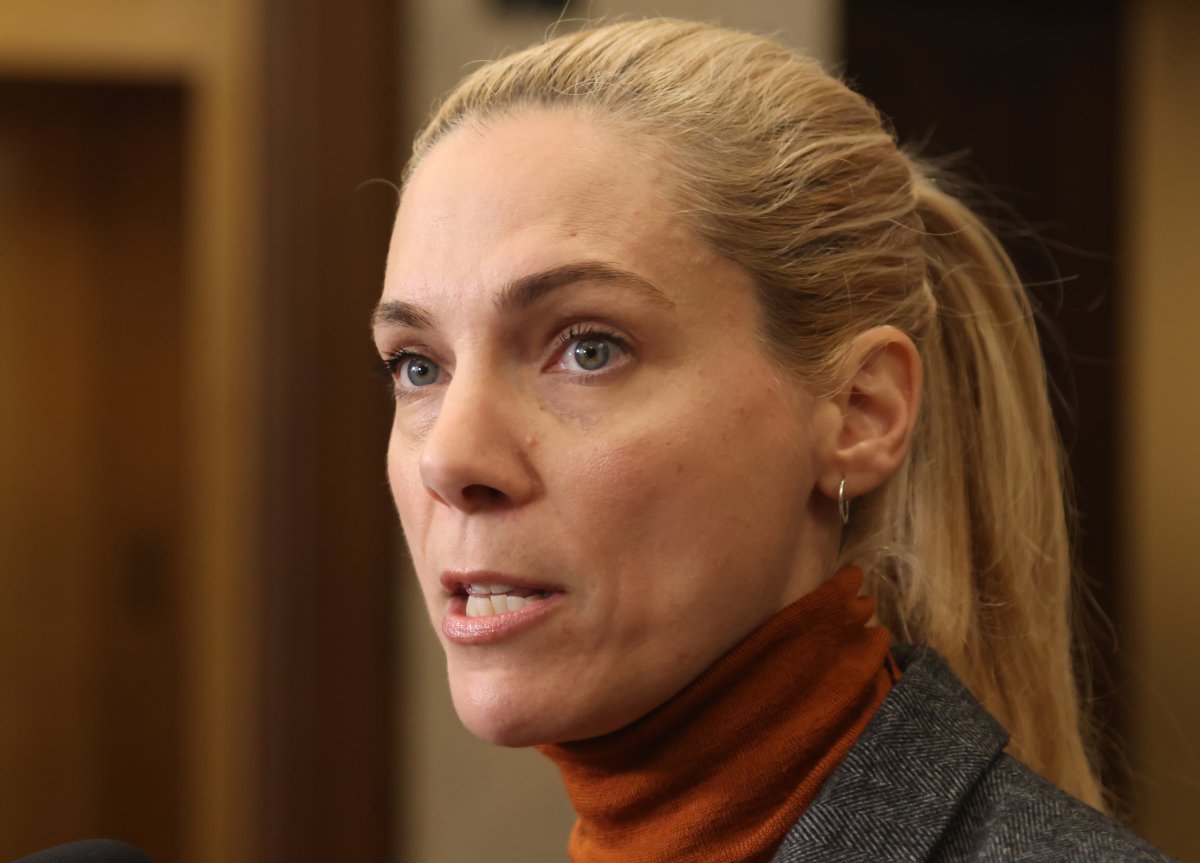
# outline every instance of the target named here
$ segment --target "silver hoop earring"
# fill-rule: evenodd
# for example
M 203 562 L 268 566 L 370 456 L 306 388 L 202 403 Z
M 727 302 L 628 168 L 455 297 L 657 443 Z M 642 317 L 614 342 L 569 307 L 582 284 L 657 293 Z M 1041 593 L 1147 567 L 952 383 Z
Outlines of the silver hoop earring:
M 843 477 L 840 483 L 838 493 L 838 508 L 843 524 L 848 524 L 850 516 L 850 509 L 849 502 L 846 498 L 845 493 L 845 478 Z

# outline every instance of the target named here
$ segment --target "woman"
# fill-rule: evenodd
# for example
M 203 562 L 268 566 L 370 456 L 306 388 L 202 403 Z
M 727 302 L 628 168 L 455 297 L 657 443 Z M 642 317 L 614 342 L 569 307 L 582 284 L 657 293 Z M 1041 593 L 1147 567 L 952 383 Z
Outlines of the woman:
M 686 22 L 646 20 L 570 34 L 480 68 L 455 89 L 418 138 L 403 194 L 373 332 L 394 381 L 397 409 L 388 458 L 390 483 L 430 613 L 444 641 L 455 708 L 470 731 L 501 746 L 537 746 L 558 764 L 579 817 L 569 848 L 575 861 L 1161 859 L 1159 854 L 1098 812 L 1102 795 L 1089 760 L 1071 656 L 1069 555 L 1060 462 L 1030 306 L 1003 251 L 978 220 L 896 147 L 872 106 L 810 62 L 767 40 Z

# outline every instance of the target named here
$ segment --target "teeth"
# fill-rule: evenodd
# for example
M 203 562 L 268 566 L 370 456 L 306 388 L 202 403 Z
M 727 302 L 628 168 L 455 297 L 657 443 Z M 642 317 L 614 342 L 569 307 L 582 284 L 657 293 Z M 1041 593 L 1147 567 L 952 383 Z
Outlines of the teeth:
M 490 598 L 481 597 L 474 595 L 469 595 L 466 604 L 466 614 L 471 617 L 487 616 L 494 613 Z
M 545 597 L 540 594 L 524 597 L 502 594 L 483 595 L 469 594 L 466 601 L 466 614 L 470 617 L 488 616 L 518 611 L 525 607 L 529 602 L 542 601 Z
M 491 594 L 506 594 L 514 589 L 512 585 L 502 584 L 480 583 L 472 583 L 465 586 L 469 594 L 484 596 Z

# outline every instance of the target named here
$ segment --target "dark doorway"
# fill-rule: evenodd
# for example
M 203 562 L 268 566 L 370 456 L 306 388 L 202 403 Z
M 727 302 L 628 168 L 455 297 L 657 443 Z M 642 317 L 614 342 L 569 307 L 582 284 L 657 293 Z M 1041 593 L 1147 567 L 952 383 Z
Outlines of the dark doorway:
M 1056 413 L 1069 454 L 1079 513 L 1078 549 L 1085 582 L 1103 615 L 1088 614 L 1097 701 L 1096 717 L 1105 737 L 1118 738 L 1124 720 L 1114 691 L 1122 676 L 1111 660 L 1120 628 L 1120 543 L 1117 477 L 1120 346 L 1117 325 L 1121 312 L 1118 267 L 1121 44 L 1122 4 L 1115 2 L 1014 3 L 872 0 L 850 0 L 845 4 L 846 76 L 891 119 L 901 141 L 929 157 L 948 157 L 953 171 L 981 188 L 974 205 L 994 224 L 1052 325 L 1043 340 L 1057 398 Z M 1104 754 L 1107 784 L 1121 796 L 1128 789 L 1117 752 L 1110 741 Z

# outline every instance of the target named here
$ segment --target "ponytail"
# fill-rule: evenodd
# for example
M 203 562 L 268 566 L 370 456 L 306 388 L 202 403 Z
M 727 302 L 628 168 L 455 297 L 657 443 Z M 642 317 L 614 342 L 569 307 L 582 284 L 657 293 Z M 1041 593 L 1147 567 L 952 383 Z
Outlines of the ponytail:
M 1013 754 L 1080 799 L 1101 809 L 1102 795 L 1085 742 L 1072 642 L 1072 568 L 1066 515 L 1064 461 L 1052 414 L 1033 310 L 1011 261 L 994 236 L 968 208 L 918 171 L 913 183 L 917 215 L 922 226 L 927 295 L 934 312 L 922 345 L 926 384 L 925 399 L 908 462 L 870 504 L 878 530 L 893 533 L 880 544 L 878 534 L 861 536 L 875 546 L 870 552 L 858 541 L 843 551 L 851 557 L 876 557 L 872 571 L 884 621 L 902 639 L 935 647 L 1011 734 Z

